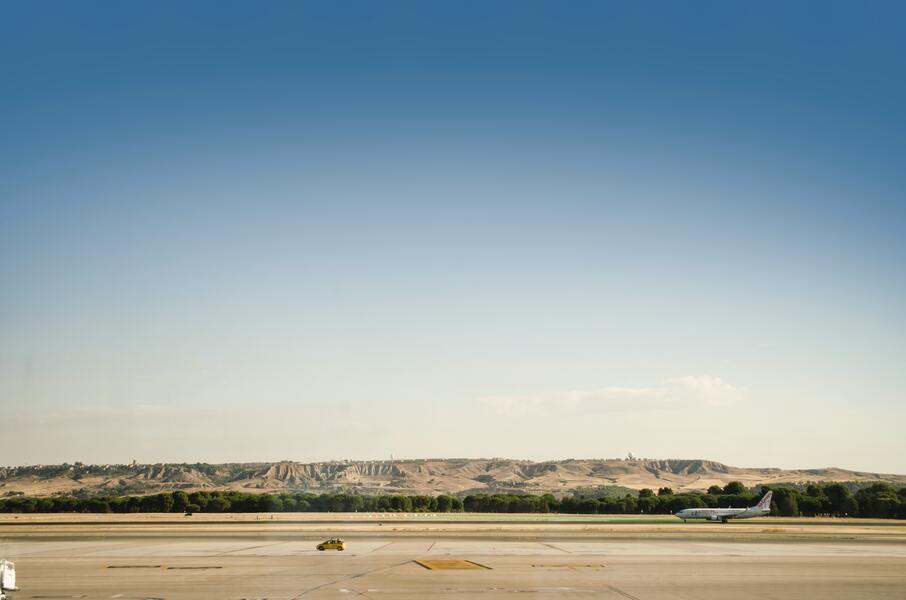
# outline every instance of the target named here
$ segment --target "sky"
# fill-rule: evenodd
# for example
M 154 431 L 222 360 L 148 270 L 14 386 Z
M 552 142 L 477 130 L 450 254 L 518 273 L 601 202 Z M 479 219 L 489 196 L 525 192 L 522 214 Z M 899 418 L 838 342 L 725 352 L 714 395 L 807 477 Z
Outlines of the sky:
M 472 457 L 547 459 L 620 457 L 707 458 L 739 466 L 838 467 L 906 474 L 906 83 L 903 3 L 813 2 L 87 2 L 4 2 L 0 32 L 0 464 L 236 461 Z

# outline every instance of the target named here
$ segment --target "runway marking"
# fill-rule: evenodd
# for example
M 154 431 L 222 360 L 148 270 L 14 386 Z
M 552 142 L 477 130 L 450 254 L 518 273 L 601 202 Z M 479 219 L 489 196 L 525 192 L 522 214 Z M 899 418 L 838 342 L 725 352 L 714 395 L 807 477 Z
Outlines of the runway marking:
M 572 554 L 572 551 L 567 550 L 554 545 L 550 543 L 542 542 L 538 542 L 542 545 L 565 553 Z
M 604 568 L 607 566 L 604 564 L 578 564 L 566 563 L 564 564 L 532 564 L 531 567 L 536 568 L 554 568 L 565 569 L 588 568 Z
M 410 559 L 400 562 L 373 569 L 356 574 L 348 576 L 341 577 L 337 579 L 305 590 L 293 596 L 289 600 L 297 600 L 301 597 L 310 593 L 340 582 L 363 577 L 370 574 L 380 571 L 411 563 Z
M 376 548 L 375 548 L 371 551 L 372 553 L 377 552 L 382 549 L 386 548 L 386 547 L 391 545 L 396 542 L 391 541 Z
M 257 545 L 225 551 L 212 555 L 217 557 L 226 555 L 231 553 L 244 551 L 259 548 L 268 546 L 277 545 L 286 542 L 269 542 L 269 543 Z
M 559 593 L 568 592 L 584 594 L 591 594 L 598 593 L 594 590 L 564 586 L 552 587 L 510 588 L 506 587 L 492 586 L 477 588 L 449 587 L 442 590 L 444 592 L 449 592 L 459 594 L 472 594 L 492 592 L 497 593 L 548 593 L 555 592 Z
M 161 568 L 164 566 L 159 564 L 157 565 L 108 565 L 107 568 L 110 569 L 132 569 L 155 568 Z
M 147 541 L 131 543 L 127 543 L 120 541 L 109 543 L 97 542 L 92 539 L 90 543 L 95 544 L 90 548 L 86 548 L 81 554 L 85 556 L 106 552 L 113 550 L 119 551 L 125 548 L 142 547 L 146 547 L 149 545 Z M 52 556 L 61 549 L 57 547 L 52 547 L 29 552 L 24 552 L 22 556 L 40 556 L 48 554 Z
M 607 589 L 608 588 L 618 594 L 630 600 L 641 600 L 641 599 L 633 595 L 623 591 L 616 587 L 611 585 L 607 585 Z
M 415 563 L 429 570 L 491 570 L 490 567 L 468 560 L 414 560 Z

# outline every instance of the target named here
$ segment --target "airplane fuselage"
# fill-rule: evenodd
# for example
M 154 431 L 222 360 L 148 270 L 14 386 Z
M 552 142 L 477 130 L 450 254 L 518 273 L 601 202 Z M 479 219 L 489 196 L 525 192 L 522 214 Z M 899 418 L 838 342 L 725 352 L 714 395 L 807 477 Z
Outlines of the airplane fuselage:
M 715 521 L 726 521 L 730 519 L 743 519 L 769 515 L 770 509 L 761 509 L 757 507 L 751 507 L 749 508 L 705 508 L 685 509 L 675 513 L 675 516 L 684 520 L 693 519 L 699 519 Z
M 768 515 L 770 512 L 770 505 L 773 491 L 768 491 L 762 499 L 754 506 L 746 508 L 691 508 L 678 511 L 675 516 L 684 520 L 684 522 L 689 519 L 698 519 L 725 522 L 731 519 L 744 519 Z

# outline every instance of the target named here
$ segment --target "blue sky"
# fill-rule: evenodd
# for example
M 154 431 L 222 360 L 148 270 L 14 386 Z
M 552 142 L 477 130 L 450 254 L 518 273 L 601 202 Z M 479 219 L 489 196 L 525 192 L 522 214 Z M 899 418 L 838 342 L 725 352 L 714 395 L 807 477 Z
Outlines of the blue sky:
M 12 426 L 0 439 L 3 463 L 258 460 L 451 456 L 566 457 L 705 457 L 747 466 L 844 467 L 903 473 L 906 364 L 906 174 L 906 42 L 898 29 L 906 11 L 897 3 L 482 3 L 84 3 L 7 3 L 0 26 L 0 403 Z

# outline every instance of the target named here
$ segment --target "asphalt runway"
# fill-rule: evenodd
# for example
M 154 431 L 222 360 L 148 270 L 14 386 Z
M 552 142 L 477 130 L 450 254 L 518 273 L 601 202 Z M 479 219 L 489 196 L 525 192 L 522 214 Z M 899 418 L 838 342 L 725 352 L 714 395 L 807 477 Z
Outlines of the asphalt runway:
M 740 540 L 735 536 L 680 539 L 612 537 L 605 533 L 565 535 L 560 527 L 526 533 L 522 539 L 510 536 L 463 537 L 453 530 L 417 536 L 385 531 L 343 535 L 349 546 L 345 552 L 317 552 L 315 541 L 332 536 L 330 530 L 273 536 L 266 528 L 237 535 L 211 535 L 190 527 L 182 534 L 158 531 L 152 536 L 93 533 L 93 526 L 65 534 L 13 533 L 0 526 L 0 557 L 15 561 L 20 591 L 11 594 L 12 599 L 159 599 L 163 600 L 339 598 L 596 598 L 620 600 L 835 599 L 906 599 L 906 545 L 901 536 L 834 540 L 779 536 L 776 540 Z M 472 568 L 429 570 L 415 560 L 467 561 Z

